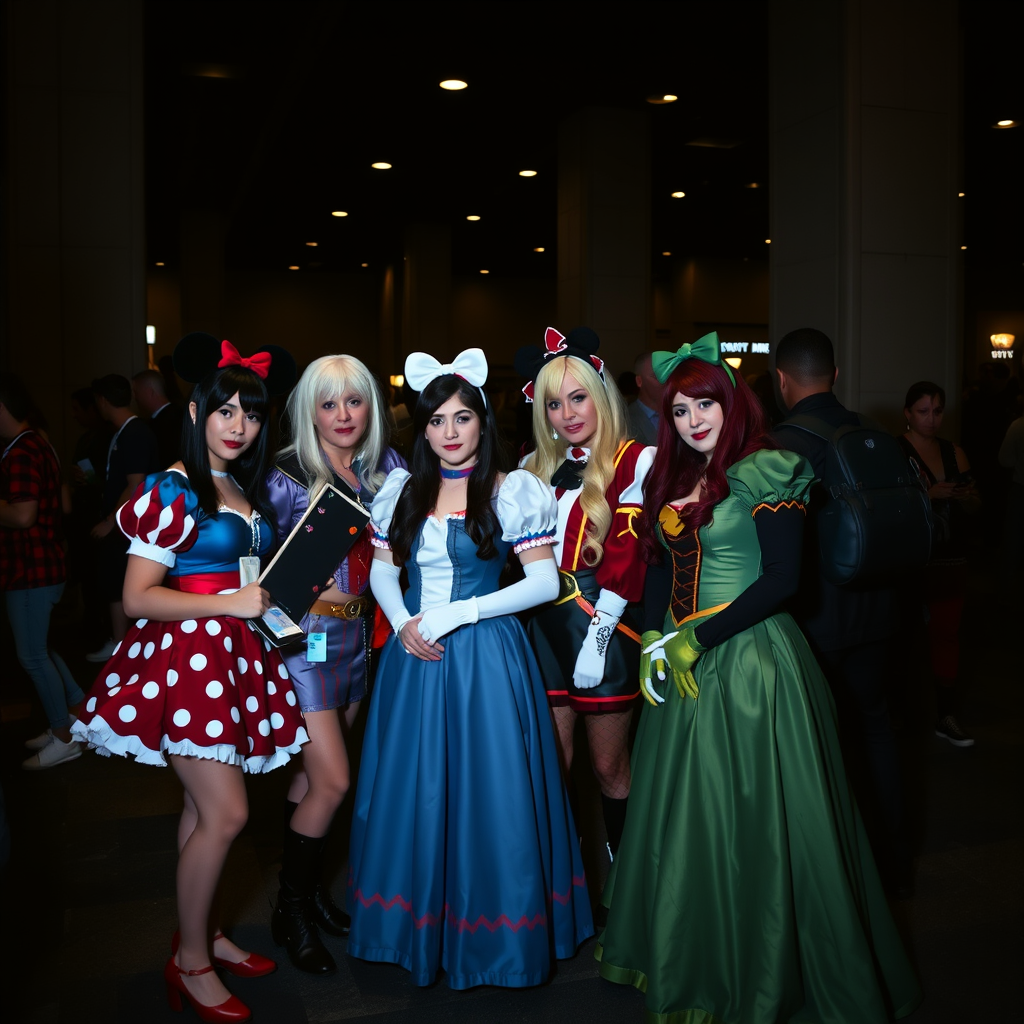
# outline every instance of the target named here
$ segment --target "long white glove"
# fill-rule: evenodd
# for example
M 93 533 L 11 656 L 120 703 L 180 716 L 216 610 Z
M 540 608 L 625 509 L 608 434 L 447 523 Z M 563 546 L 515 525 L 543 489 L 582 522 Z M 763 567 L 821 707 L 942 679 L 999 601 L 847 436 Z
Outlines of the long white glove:
M 396 635 L 400 633 L 401 628 L 412 618 L 405 605 L 399 581 L 401 568 L 382 559 L 376 558 L 371 562 L 370 583 L 371 589 L 378 604 L 390 623 Z
M 418 625 L 419 632 L 428 643 L 437 640 L 463 625 L 477 622 L 481 619 L 516 613 L 554 599 L 559 593 L 558 574 L 554 559 L 544 558 L 523 564 L 525 578 L 508 587 L 478 598 L 474 597 L 430 609 L 424 613 Z
M 595 605 L 595 612 L 576 661 L 573 680 L 576 689 L 590 689 L 600 685 L 604 675 L 607 651 L 619 621 L 627 606 L 627 600 L 610 590 L 602 589 Z

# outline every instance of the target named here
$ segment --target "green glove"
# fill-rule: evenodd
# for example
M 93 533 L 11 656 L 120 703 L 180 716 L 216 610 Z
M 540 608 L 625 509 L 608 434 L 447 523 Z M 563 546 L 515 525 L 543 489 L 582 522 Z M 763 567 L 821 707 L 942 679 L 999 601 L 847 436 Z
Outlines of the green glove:
M 664 651 L 672 671 L 675 684 L 681 698 L 690 697 L 696 699 L 699 692 L 691 669 L 705 649 L 695 638 L 694 627 L 688 626 L 683 629 L 664 637 Z
M 640 680 L 640 689 L 645 699 L 653 706 L 657 706 L 664 702 L 665 698 L 658 694 L 653 686 L 652 675 L 652 665 L 658 676 L 659 680 L 664 681 L 667 676 L 667 665 L 663 643 L 662 634 L 655 630 L 650 630 L 643 633 L 641 639 Z

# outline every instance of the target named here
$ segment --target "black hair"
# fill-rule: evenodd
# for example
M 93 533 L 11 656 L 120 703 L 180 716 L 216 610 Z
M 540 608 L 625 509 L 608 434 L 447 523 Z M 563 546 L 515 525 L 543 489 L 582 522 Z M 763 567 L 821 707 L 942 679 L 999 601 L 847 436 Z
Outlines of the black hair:
M 10 372 L 0 372 L 0 404 L 3 404 L 14 419 L 19 422 L 30 420 L 35 409 L 35 405 L 29 393 L 18 376 Z
M 909 388 L 905 398 L 904 409 L 909 409 L 923 397 L 927 396 L 933 398 L 937 397 L 940 403 L 944 407 L 946 403 L 946 393 L 940 385 L 930 381 L 918 381 Z
M 71 393 L 70 400 L 74 402 L 83 410 L 96 409 L 95 397 L 95 393 L 91 387 L 85 387 L 78 389 Z
M 251 506 L 273 525 L 275 520 L 265 488 L 265 479 L 267 467 L 269 426 L 267 422 L 270 400 L 263 380 L 250 370 L 237 366 L 229 366 L 210 373 L 195 386 L 190 400 L 197 406 L 194 424 L 190 414 L 183 415 L 181 442 L 182 462 L 191 485 L 204 512 L 211 515 L 217 513 L 218 501 L 210 466 L 206 437 L 206 420 L 237 393 L 243 412 L 259 414 L 263 421 L 255 442 L 231 464 L 231 474 L 243 491 Z
M 801 385 L 805 385 L 827 381 L 829 388 L 834 381 L 836 368 L 832 342 L 822 331 L 812 328 L 800 328 L 788 333 L 777 343 L 775 359 L 776 368 L 791 376 Z
M 414 440 L 410 465 L 411 477 L 404 488 L 393 517 L 389 538 L 396 564 L 403 564 L 409 557 L 413 543 L 426 517 L 431 514 L 436 506 L 441 484 L 440 463 L 425 436 L 429 420 L 439 408 L 455 395 L 480 419 L 481 429 L 477 463 L 468 479 L 466 518 L 466 531 L 477 547 L 477 557 L 487 560 L 495 556 L 494 536 L 498 523 L 492 504 L 496 478 L 502 467 L 502 451 L 492 407 L 485 403 L 479 390 L 455 375 L 447 374 L 432 380 L 418 396 L 413 413 Z
M 116 374 L 108 374 L 92 381 L 92 389 L 95 394 L 105 399 L 113 406 L 119 408 L 124 408 L 130 405 L 132 397 L 131 383 L 123 376 Z

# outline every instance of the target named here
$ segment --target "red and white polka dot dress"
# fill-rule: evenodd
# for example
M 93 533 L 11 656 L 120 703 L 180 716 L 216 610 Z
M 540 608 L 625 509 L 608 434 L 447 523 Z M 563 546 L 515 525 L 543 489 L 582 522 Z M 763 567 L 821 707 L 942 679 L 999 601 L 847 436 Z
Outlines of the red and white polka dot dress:
M 286 762 L 308 739 L 296 697 L 281 656 L 240 619 L 224 616 L 169 622 L 138 620 L 101 671 L 73 731 L 103 755 L 131 755 L 143 763 L 167 765 L 167 753 L 212 758 L 254 772 L 266 772 Z M 270 532 L 266 525 L 226 509 L 207 517 L 200 509 L 184 475 L 173 471 L 150 476 L 117 515 L 120 527 L 133 541 L 129 552 L 170 566 L 163 585 L 194 593 L 216 593 L 238 587 L 238 556 L 249 552 L 253 536 L 258 536 L 260 549 L 270 546 Z

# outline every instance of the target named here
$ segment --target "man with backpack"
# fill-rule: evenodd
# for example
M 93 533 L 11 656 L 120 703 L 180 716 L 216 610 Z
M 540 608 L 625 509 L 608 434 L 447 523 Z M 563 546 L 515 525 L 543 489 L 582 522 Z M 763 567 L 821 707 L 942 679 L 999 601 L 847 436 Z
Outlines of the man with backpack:
M 892 580 L 867 574 L 859 579 L 861 565 L 878 556 L 877 548 L 887 541 L 865 543 L 875 550 L 855 549 L 852 555 L 834 524 L 846 522 L 848 534 L 864 536 L 863 521 L 838 497 L 845 492 L 856 498 L 864 489 L 843 479 L 842 449 L 837 439 L 849 433 L 862 451 L 889 458 L 890 471 L 914 487 L 905 457 L 895 460 L 886 442 L 897 443 L 841 404 L 831 390 L 838 375 L 831 340 L 817 329 L 803 328 L 787 333 L 776 346 L 777 387 L 789 416 L 776 427 L 774 436 L 781 446 L 807 457 L 820 481 L 813 490 L 805 538 L 801 586 L 792 609 L 832 686 L 844 732 L 858 731 L 871 778 L 874 800 L 887 834 L 886 849 L 876 851 L 883 874 L 892 890 L 909 892 L 911 868 L 904 815 L 899 759 L 888 715 L 885 687 L 898 620 Z M 917 522 L 925 534 L 916 557 L 926 560 L 930 544 L 926 495 L 920 504 L 912 490 L 902 496 L 922 518 L 915 520 L 906 506 L 891 511 L 894 529 L 905 518 Z

